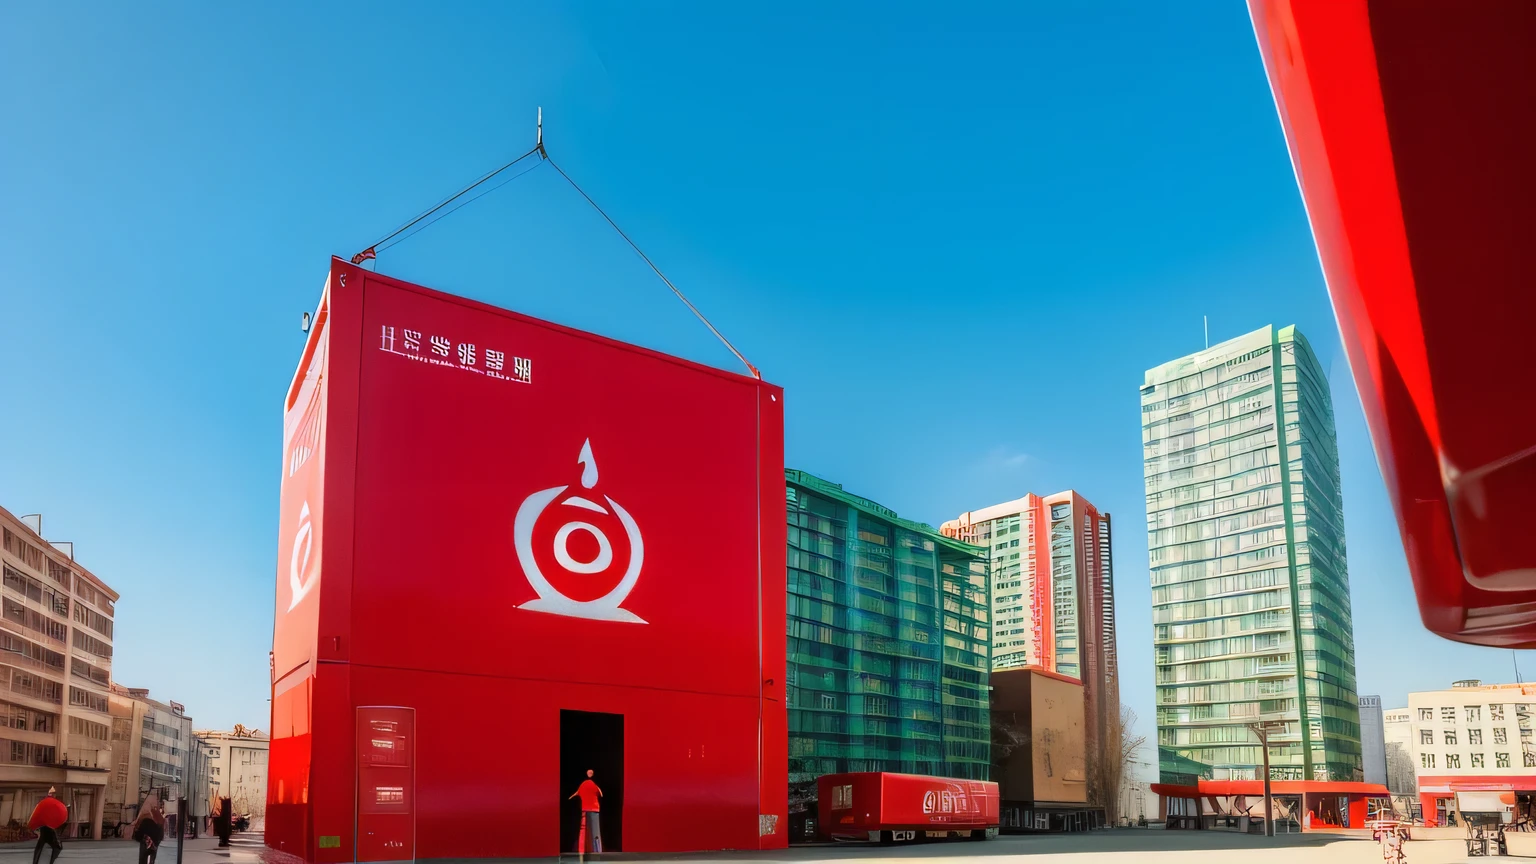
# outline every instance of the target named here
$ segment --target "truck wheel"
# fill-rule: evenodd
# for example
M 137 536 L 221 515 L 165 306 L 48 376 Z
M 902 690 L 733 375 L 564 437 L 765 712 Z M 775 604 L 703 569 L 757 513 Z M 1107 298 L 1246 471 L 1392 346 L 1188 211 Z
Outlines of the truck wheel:
M 977 829 L 970 832 L 969 840 L 974 841 L 983 841 L 987 839 L 988 833 L 986 829 Z
M 883 830 L 879 832 L 879 844 L 882 846 L 888 846 L 893 845 L 895 841 L 894 836 L 894 832 L 890 830 Z

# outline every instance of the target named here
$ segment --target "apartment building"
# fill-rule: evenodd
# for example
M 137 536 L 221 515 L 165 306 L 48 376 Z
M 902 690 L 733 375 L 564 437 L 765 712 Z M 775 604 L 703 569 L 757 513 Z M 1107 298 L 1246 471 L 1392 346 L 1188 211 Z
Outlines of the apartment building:
M 1426 824 L 1445 825 L 1453 813 L 1509 804 L 1528 812 L 1536 789 L 1536 739 L 1532 721 L 1536 710 L 1536 684 L 1523 683 L 1484 685 L 1475 679 L 1455 682 L 1450 689 L 1409 693 L 1410 741 L 1418 797 Z
M 45 541 L 41 515 L 18 517 L 0 507 L 0 562 L 3 566 L 0 633 L 0 719 L 0 824 L 26 821 L 38 800 L 54 787 L 72 814 L 64 835 L 100 837 L 112 756 L 111 719 L 109 705 L 115 604 L 119 595 L 74 559 L 73 543 Z
M 109 706 L 112 717 L 112 774 L 107 793 L 107 821 L 131 822 L 137 815 L 139 802 L 151 791 L 168 804 L 189 793 L 188 772 L 191 761 L 193 722 L 180 703 L 159 701 L 151 698 L 147 689 L 124 687 L 115 683 L 110 687 Z

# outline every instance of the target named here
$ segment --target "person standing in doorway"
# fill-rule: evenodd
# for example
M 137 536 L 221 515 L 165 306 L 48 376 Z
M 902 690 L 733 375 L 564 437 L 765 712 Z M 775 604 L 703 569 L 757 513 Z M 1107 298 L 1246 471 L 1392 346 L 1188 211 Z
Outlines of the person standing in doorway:
M 568 800 L 580 797 L 582 813 L 582 825 L 581 836 L 578 842 L 578 851 L 598 854 L 602 853 L 602 845 L 600 823 L 600 801 L 603 793 L 593 779 L 594 772 L 589 769 L 584 780 Z
M 33 864 L 39 864 L 42 851 L 45 845 L 51 847 L 49 864 L 53 864 L 60 855 L 62 848 L 57 832 L 68 819 L 68 808 L 56 795 L 56 789 L 50 787 L 47 794 L 36 806 L 29 820 L 28 827 L 38 833 L 37 843 L 34 850 Z

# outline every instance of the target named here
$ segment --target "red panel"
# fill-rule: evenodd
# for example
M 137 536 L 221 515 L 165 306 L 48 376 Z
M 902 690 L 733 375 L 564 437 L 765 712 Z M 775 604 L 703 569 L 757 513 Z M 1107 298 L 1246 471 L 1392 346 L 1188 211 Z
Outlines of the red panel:
M 755 696 L 759 695 L 757 383 L 369 274 L 365 314 L 357 493 L 357 575 L 368 583 L 353 592 L 352 660 L 372 665 L 697 690 Z M 570 609 L 581 617 L 534 611 L 564 602 L 560 594 L 539 595 L 534 574 L 544 574 L 553 589 L 584 601 L 607 594 L 617 602 Z M 610 562 L 601 574 L 576 575 L 559 563 L 561 531 L 575 524 L 595 527 L 563 535 L 570 562 Z M 509 381 L 519 357 L 531 361 L 530 383 Z M 525 561 L 516 536 L 520 518 L 529 526 Z M 499 379 L 485 366 L 492 351 L 501 353 Z M 623 599 L 624 574 L 636 567 L 639 575 Z M 496 619 L 470 614 L 475 609 L 497 609 Z M 459 364 L 459 352 L 473 350 L 473 364 Z M 451 627 L 451 650 L 442 640 Z
M 999 823 L 998 785 L 992 782 L 891 773 L 872 772 L 825 775 L 817 780 L 819 817 L 823 832 L 830 835 L 862 835 L 868 832 L 886 830 L 972 830 L 997 827 Z
M 765 849 L 785 848 L 788 844 L 788 760 L 785 686 L 787 651 L 786 618 L 787 588 L 785 584 L 787 535 L 783 440 L 784 393 L 778 388 L 763 385 L 758 392 L 760 441 L 758 465 L 761 537 L 760 551 L 763 586 L 761 595 L 762 701 L 760 776 L 760 812 L 763 816 L 758 847 Z
M 358 707 L 357 712 L 357 860 L 361 862 L 415 860 L 415 713 L 413 709 L 388 707 Z
M 1536 194 L 1536 173 L 1528 156 L 1536 118 L 1509 108 L 1536 100 L 1536 64 L 1527 48 L 1536 31 L 1536 6 L 1519 0 L 1460 3 L 1347 0 L 1249 0 L 1254 22 L 1354 375 L 1397 514 L 1425 626 L 1445 636 L 1487 645 L 1536 645 L 1536 539 L 1527 528 L 1536 515 L 1536 400 L 1519 398 L 1510 388 L 1536 375 L 1536 359 L 1524 344 L 1536 312 L 1536 292 L 1531 292 L 1530 201 Z
M 414 792 L 395 804 L 414 807 L 415 857 L 547 857 L 559 852 L 559 710 L 622 713 L 625 727 L 624 850 L 650 852 L 782 847 L 786 843 L 785 568 L 782 391 L 770 385 L 393 280 L 335 261 L 326 303 L 325 351 L 324 576 L 298 607 L 315 603 L 318 623 L 305 623 L 316 659 L 310 683 L 280 677 L 274 702 L 274 777 L 282 777 L 278 818 L 268 836 L 313 862 L 402 858 L 398 826 L 362 824 L 374 783 L 354 757 L 359 705 L 414 708 Z M 465 825 L 503 825 L 495 831 L 466 830 Z

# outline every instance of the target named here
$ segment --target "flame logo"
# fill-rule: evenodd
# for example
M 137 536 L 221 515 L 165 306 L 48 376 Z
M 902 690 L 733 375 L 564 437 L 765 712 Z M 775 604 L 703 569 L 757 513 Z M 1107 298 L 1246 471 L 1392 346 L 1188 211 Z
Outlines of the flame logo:
M 610 496 L 601 496 L 608 506 L 578 495 L 567 498 L 561 505 L 617 517 L 627 536 L 630 549 L 628 566 L 622 578 L 607 594 L 592 600 L 576 600 L 559 591 L 543 574 L 535 557 L 534 528 L 546 508 L 570 487 L 556 486 L 530 494 L 519 507 L 514 521 L 514 544 L 520 565 L 538 597 L 520 605 L 521 609 L 584 619 L 645 624 L 645 620 L 620 607 L 638 581 L 643 563 L 644 547 L 640 529 L 631 515 Z M 613 544 L 601 528 L 587 521 L 572 519 L 561 526 L 554 535 L 552 552 L 556 563 L 568 573 L 579 575 L 597 575 L 609 570 L 614 564 Z M 577 461 L 582 467 L 580 482 L 583 489 L 591 490 L 598 481 L 598 470 L 588 438 L 583 444 Z M 569 552 L 570 537 L 577 532 L 588 533 L 597 543 L 597 556 L 587 563 L 576 560 Z
M 300 526 L 295 536 L 290 561 L 290 579 L 291 601 L 287 611 L 292 611 L 309 592 L 314 584 L 314 580 L 304 580 L 308 576 L 313 542 L 313 531 L 308 503 L 304 501 L 299 518 Z

